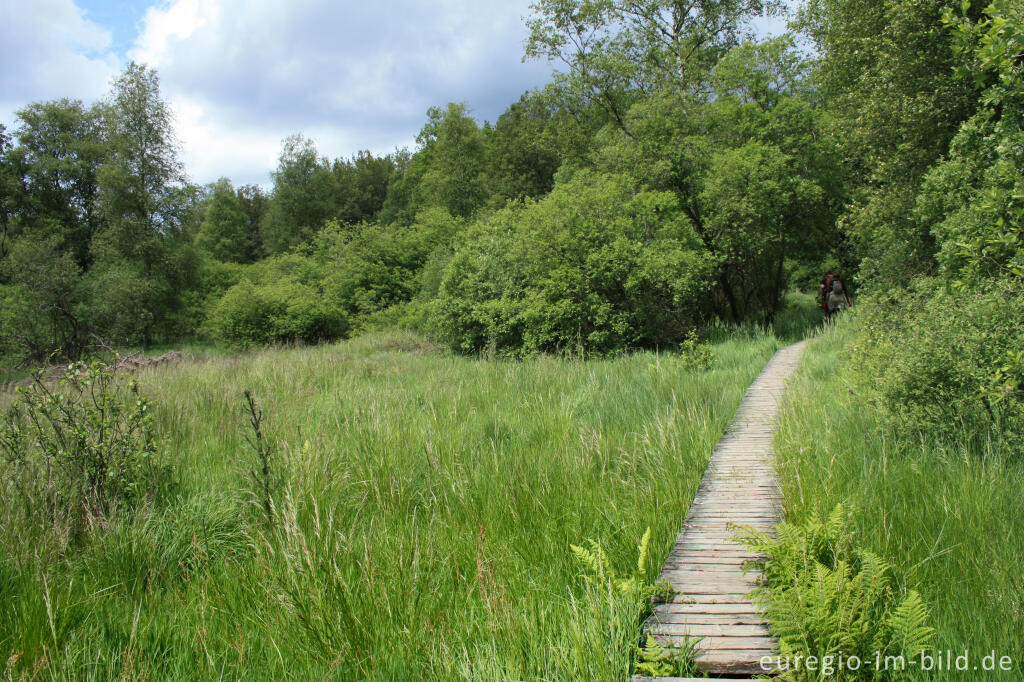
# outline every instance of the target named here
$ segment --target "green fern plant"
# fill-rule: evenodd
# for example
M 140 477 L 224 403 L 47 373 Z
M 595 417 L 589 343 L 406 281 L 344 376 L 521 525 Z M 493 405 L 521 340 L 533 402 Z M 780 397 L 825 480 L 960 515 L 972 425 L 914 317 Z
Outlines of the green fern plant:
M 935 631 L 928 625 L 927 608 L 917 591 L 900 592 L 892 576 L 891 566 L 880 556 L 856 546 L 848 512 L 839 504 L 824 520 L 810 519 L 801 524 L 780 523 L 773 537 L 748 527 L 742 528 L 739 539 L 742 543 L 764 555 L 766 559 L 755 563 L 763 570 L 764 584 L 751 595 L 764 609 L 774 633 L 779 639 L 781 657 L 785 660 L 814 656 L 821 660 L 855 656 L 862 661 L 875 660 L 877 656 L 903 656 L 906 661 L 920 654 L 931 642 Z M 780 679 L 791 680 L 817 679 L 818 672 L 792 669 L 785 672 Z M 897 679 L 903 672 L 898 670 L 871 670 L 872 679 Z M 855 672 L 840 670 L 828 679 L 863 679 L 866 670 Z
M 652 677 L 674 677 L 691 676 L 696 674 L 696 667 L 692 660 L 696 641 L 687 638 L 679 649 L 666 648 L 653 636 L 646 634 L 641 644 L 637 647 L 634 674 Z
M 649 581 L 647 574 L 647 567 L 649 555 L 650 529 L 648 526 L 638 546 L 638 557 L 634 571 L 630 575 L 621 576 L 614 572 L 600 543 L 592 539 L 588 541 L 589 549 L 575 545 L 570 545 L 570 549 L 586 570 L 583 577 L 592 585 L 602 585 L 607 582 L 622 594 L 633 596 L 640 602 L 649 603 L 655 591 L 654 584 Z
M 588 540 L 587 547 L 570 544 L 570 549 L 584 570 L 583 576 L 587 586 L 587 597 L 592 600 L 622 600 L 629 604 L 636 615 L 634 623 L 638 627 L 651 612 L 653 603 L 670 600 L 677 594 L 666 580 L 653 580 L 649 574 L 650 543 L 651 531 L 648 526 L 637 547 L 637 560 L 631 573 L 623 575 L 616 572 L 611 566 L 606 553 L 598 541 Z M 681 648 L 677 650 L 664 648 L 655 638 L 645 635 L 641 643 L 635 646 L 634 673 L 655 677 L 692 674 L 695 669 L 692 663 L 692 646 Z

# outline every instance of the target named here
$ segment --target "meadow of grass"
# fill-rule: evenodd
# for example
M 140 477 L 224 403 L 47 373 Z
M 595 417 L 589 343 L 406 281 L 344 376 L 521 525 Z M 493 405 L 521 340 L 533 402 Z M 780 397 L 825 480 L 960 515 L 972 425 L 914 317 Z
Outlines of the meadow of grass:
M 650 571 L 655 576 L 674 540 L 712 450 L 746 389 L 778 344 L 774 336 L 751 331 L 713 344 L 714 362 L 704 370 L 676 353 L 648 353 L 582 361 L 541 357 L 517 363 L 452 356 L 410 335 L 380 334 L 329 346 L 273 350 L 146 369 L 136 375 L 143 393 L 151 398 L 172 485 L 148 505 L 101 520 L 84 539 L 70 540 L 44 521 L 16 526 L 12 514 L 0 513 L 0 652 L 13 679 L 476 679 L 625 679 L 639 631 L 636 604 L 588 590 L 569 545 L 598 539 L 617 570 L 628 573 L 636 562 L 638 541 L 648 526 L 652 531 Z M 262 409 L 277 474 L 272 525 L 260 504 L 242 394 L 248 388 Z
M 974 453 L 955 445 L 944 445 L 921 433 L 893 433 L 882 427 L 877 407 L 870 402 L 850 373 L 848 350 L 852 319 L 827 329 L 807 350 L 801 371 L 789 389 L 776 444 L 787 519 L 798 523 L 811 517 L 823 518 L 839 502 L 851 510 L 857 544 L 882 556 L 894 565 L 894 574 L 904 589 L 917 589 L 927 602 L 935 630 L 934 651 L 970 652 L 970 671 L 912 672 L 913 679 L 935 678 L 945 680 L 1020 679 L 1024 662 L 1024 589 L 1020 560 L 1024 553 L 1024 463 L 1006 461 L 997 447 Z M 989 673 L 974 669 L 990 651 L 1013 657 L 1013 672 Z

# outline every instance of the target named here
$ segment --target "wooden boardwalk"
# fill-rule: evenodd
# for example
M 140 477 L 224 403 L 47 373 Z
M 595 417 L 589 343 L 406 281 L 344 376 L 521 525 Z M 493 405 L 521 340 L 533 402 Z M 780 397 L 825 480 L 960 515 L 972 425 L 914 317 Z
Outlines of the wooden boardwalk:
M 768 532 L 778 520 L 780 495 L 774 469 L 773 442 L 780 404 L 787 380 L 795 373 L 806 341 L 778 350 L 747 391 L 725 436 L 718 442 L 680 533 L 661 573 L 680 594 L 672 603 L 658 604 L 644 628 L 666 646 L 678 648 L 687 636 L 696 640 L 695 662 L 700 670 L 714 674 L 743 675 L 763 674 L 760 659 L 775 652 L 777 643 L 770 635 L 761 612 L 744 596 L 757 586 L 758 571 L 742 572 L 743 563 L 758 556 L 735 542 L 730 524 L 748 525 Z

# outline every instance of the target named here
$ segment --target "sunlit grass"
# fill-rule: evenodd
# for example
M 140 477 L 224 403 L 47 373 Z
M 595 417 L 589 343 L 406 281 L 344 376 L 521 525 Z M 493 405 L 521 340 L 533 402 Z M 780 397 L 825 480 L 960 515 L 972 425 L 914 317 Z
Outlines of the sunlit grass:
M 582 362 L 544 357 L 522 362 L 492 362 L 452 356 L 412 336 L 389 334 L 306 349 L 281 349 L 143 370 L 137 379 L 153 401 L 176 484 L 172 496 L 98 529 L 86 545 L 62 554 L 48 549 L 46 528 L 3 528 L 0 599 L 0 655 L 15 657 L 10 674 L 41 678 L 255 679 L 624 679 L 638 632 L 638 615 L 613 599 L 599 606 L 580 602 L 582 582 L 568 544 L 598 538 L 619 570 L 628 572 L 645 528 L 652 527 L 652 571 L 655 575 L 673 542 L 711 452 L 744 392 L 777 345 L 773 336 L 750 334 L 744 340 L 716 343 L 711 369 L 691 369 L 680 356 L 648 353 Z M 242 390 L 253 391 L 288 482 L 276 495 L 277 529 L 267 529 L 249 491 L 253 456 L 246 445 Z
M 999 452 L 969 453 L 962 448 L 937 446 L 915 433 L 892 434 L 882 431 L 873 406 L 853 388 L 844 357 L 846 327 L 843 323 L 829 330 L 808 349 L 801 372 L 791 387 L 776 444 L 788 518 L 799 521 L 810 515 L 823 516 L 840 501 L 853 511 L 859 543 L 894 563 L 900 584 L 920 591 L 929 606 L 937 636 L 933 646 L 939 651 L 952 650 L 954 656 L 970 651 L 971 667 L 992 651 L 1014 658 L 1014 673 L 986 673 L 973 670 L 936 673 L 936 679 L 1016 679 L 1024 665 L 1024 584 L 1019 561 L 1024 554 L 1024 466 L 1004 461 Z

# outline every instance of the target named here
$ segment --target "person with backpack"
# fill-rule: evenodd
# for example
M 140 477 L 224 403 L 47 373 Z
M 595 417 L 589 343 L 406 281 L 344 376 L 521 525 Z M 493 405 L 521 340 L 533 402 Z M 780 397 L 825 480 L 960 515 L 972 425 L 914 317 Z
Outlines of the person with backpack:
M 828 317 L 828 301 L 832 288 L 833 280 L 838 276 L 830 269 L 826 271 L 826 272 L 824 277 L 819 286 L 819 292 L 818 297 L 820 306 L 825 313 L 826 317 Z

